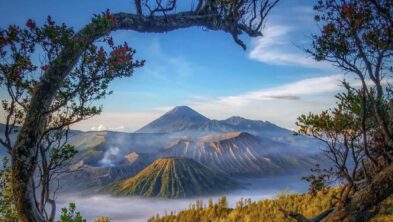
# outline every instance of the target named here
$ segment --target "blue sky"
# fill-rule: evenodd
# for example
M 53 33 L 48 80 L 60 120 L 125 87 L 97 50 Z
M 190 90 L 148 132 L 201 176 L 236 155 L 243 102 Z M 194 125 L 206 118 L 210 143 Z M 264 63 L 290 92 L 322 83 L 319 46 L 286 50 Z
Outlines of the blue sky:
M 121 31 L 113 33 L 114 42 L 121 43 L 126 41 L 137 50 L 137 57 L 146 60 L 146 67 L 136 70 L 133 77 L 114 81 L 111 86 L 115 93 L 101 102 L 104 106 L 104 111 L 101 115 L 78 124 L 74 128 L 85 130 L 96 129 L 105 129 L 131 131 L 135 130 L 177 105 L 188 105 L 210 118 L 223 119 L 236 115 L 254 119 L 268 120 L 281 126 L 292 129 L 298 115 L 302 113 L 315 112 L 331 107 L 334 103 L 333 95 L 337 92 L 339 83 L 343 76 L 329 64 L 315 62 L 301 49 L 310 45 L 310 35 L 319 30 L 313 20 L 312 1 L 304 0 L 282 0 L 272 12 L 265 25 L 264 37 L 251 39 L 246 36 L 241 36 L 249 48 L 245 51 L 234 43 L 231 36 L 223 32 L 205 31 L 200 28 L 185 29 L 164 34 L 138 33 L 130 31 Z M 113 12 L 125 11 L 129 12 L 133 10 L 132 1 L 116 0 L 85 1 L 35 0 L 26 1 L 16 0 L 0 0 L 0 26 L 5 27 L 11 24 L 24 25 L 26 20 L 31 18 L 39 22 L 45 20 L 47 15 L 51 15 L 57 22 L 64 22 L 78 30 L 90 21 L 92 15 L 108 8 Z

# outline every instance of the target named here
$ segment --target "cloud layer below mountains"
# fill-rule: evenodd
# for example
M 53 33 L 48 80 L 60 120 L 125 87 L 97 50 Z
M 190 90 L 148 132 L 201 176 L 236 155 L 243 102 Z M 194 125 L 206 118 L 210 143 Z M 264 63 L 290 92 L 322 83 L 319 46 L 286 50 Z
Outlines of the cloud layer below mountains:
M 178 212 L 181 210 L 186 209 L 198 199 L 202 199 L 205 204 L 210 197 L 202 197 L 186 199 L 173 199 L 141 198 L 137 197 L 117 198 L 103 195 L 99 195 L 87 197 L 83 197 L 79 195 L 60 196 L 58 200 L 58 217 L 61 208 L 66 206 L 71 202 L 76 203 L 77 209 L 89 221 L 93 221 L 96 216 L 109 216 L 114 222 L 144 222 L 152 216 L 157 214 L 164 215 L 166 211 L 169 215 L 172 210 Z M 269 177 L 259 179 L 243 180 L 243 183 L 248 184 L 246 189 L 239 190 L 234 192 L 225 194 L 231 207 L 235 206 L 236 202 L 243 198 L 250 198 L 253 200 L 259 200 L 265 198 L 271 198 L 276 196 L 280 193 L 285 191 L 298 192 L 305 192 L 308 185 L 300 180 L 300 175 L 291 176 Z M 220 195 L 212 197 L 215 203 Z

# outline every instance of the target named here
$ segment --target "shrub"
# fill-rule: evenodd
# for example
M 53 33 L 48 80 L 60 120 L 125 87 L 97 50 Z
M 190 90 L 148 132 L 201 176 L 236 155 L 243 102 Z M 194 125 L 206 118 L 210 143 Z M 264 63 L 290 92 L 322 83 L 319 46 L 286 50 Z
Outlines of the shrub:
M 112 222 L 112 220 L 108 217 L 102 216 L 98 216 L 100 217 L 96 217 L 94 221 L 95 222 Z
M 83 218 L 80 213 L 76 211 L 76 207 L 75 203 L 70 203 L 68 208 L 62 208 L 60 218 L 61 219 L 57 222 L 87 222 L 86 219 Z

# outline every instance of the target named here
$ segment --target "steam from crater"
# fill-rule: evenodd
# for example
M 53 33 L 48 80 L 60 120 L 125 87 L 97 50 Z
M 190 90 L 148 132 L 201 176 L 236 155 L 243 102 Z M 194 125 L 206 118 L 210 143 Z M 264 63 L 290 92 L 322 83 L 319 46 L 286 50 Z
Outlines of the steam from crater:
M 110 166 L 108 167 L 114 166 L 114 162 L 118 155 L 120 150 L 118 149 L 120 148 L 112 146 L 107 150 L 106 150 L 103 157 L 99 162 L 101 166 Z

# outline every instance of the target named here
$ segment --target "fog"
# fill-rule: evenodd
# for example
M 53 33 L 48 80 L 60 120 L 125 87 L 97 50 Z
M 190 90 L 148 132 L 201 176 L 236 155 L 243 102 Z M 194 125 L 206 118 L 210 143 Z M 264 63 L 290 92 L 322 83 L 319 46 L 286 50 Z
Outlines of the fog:
M 186 199 L 164 199 L 152 198 L 130 197 L 123 198 L 113 197 L 106 195 L 97 195 L 86 197 L 79 195 L 72 195 L 66 194 L 60 195 L 57 201 L 58 205 L 58 211 L 57 216 L 59 216 L 61 208 L 67 206 L 70 201 L 76 203 L 77 209 L 89 222 L 94 220 L 96 216 L 109 216 L 115 222 L 140 222 L 145 221 L 152 216 L 158 214 L 163 215 L 167 212 L 175 211 L 177 212 L 186 209 L 198 199 L 202 199 L 205 204 L 210 197 L 216 202 L 218 197 L 223 195 L 227 196 L 230 207 L 234 207 L 236 203 L 242 198 L 250 198 L 254 201 L 266 198 L 272 198 L 283 192 L 306 192 L 307 188 L 307 184 L 300 180 L 301 175 L 295 176 L 275 176 L 256 179 L 238 179 L 245 185 L 241 189 L 228 193 L 224 193 L 219 195 L 207 197 L 198 197 Z

